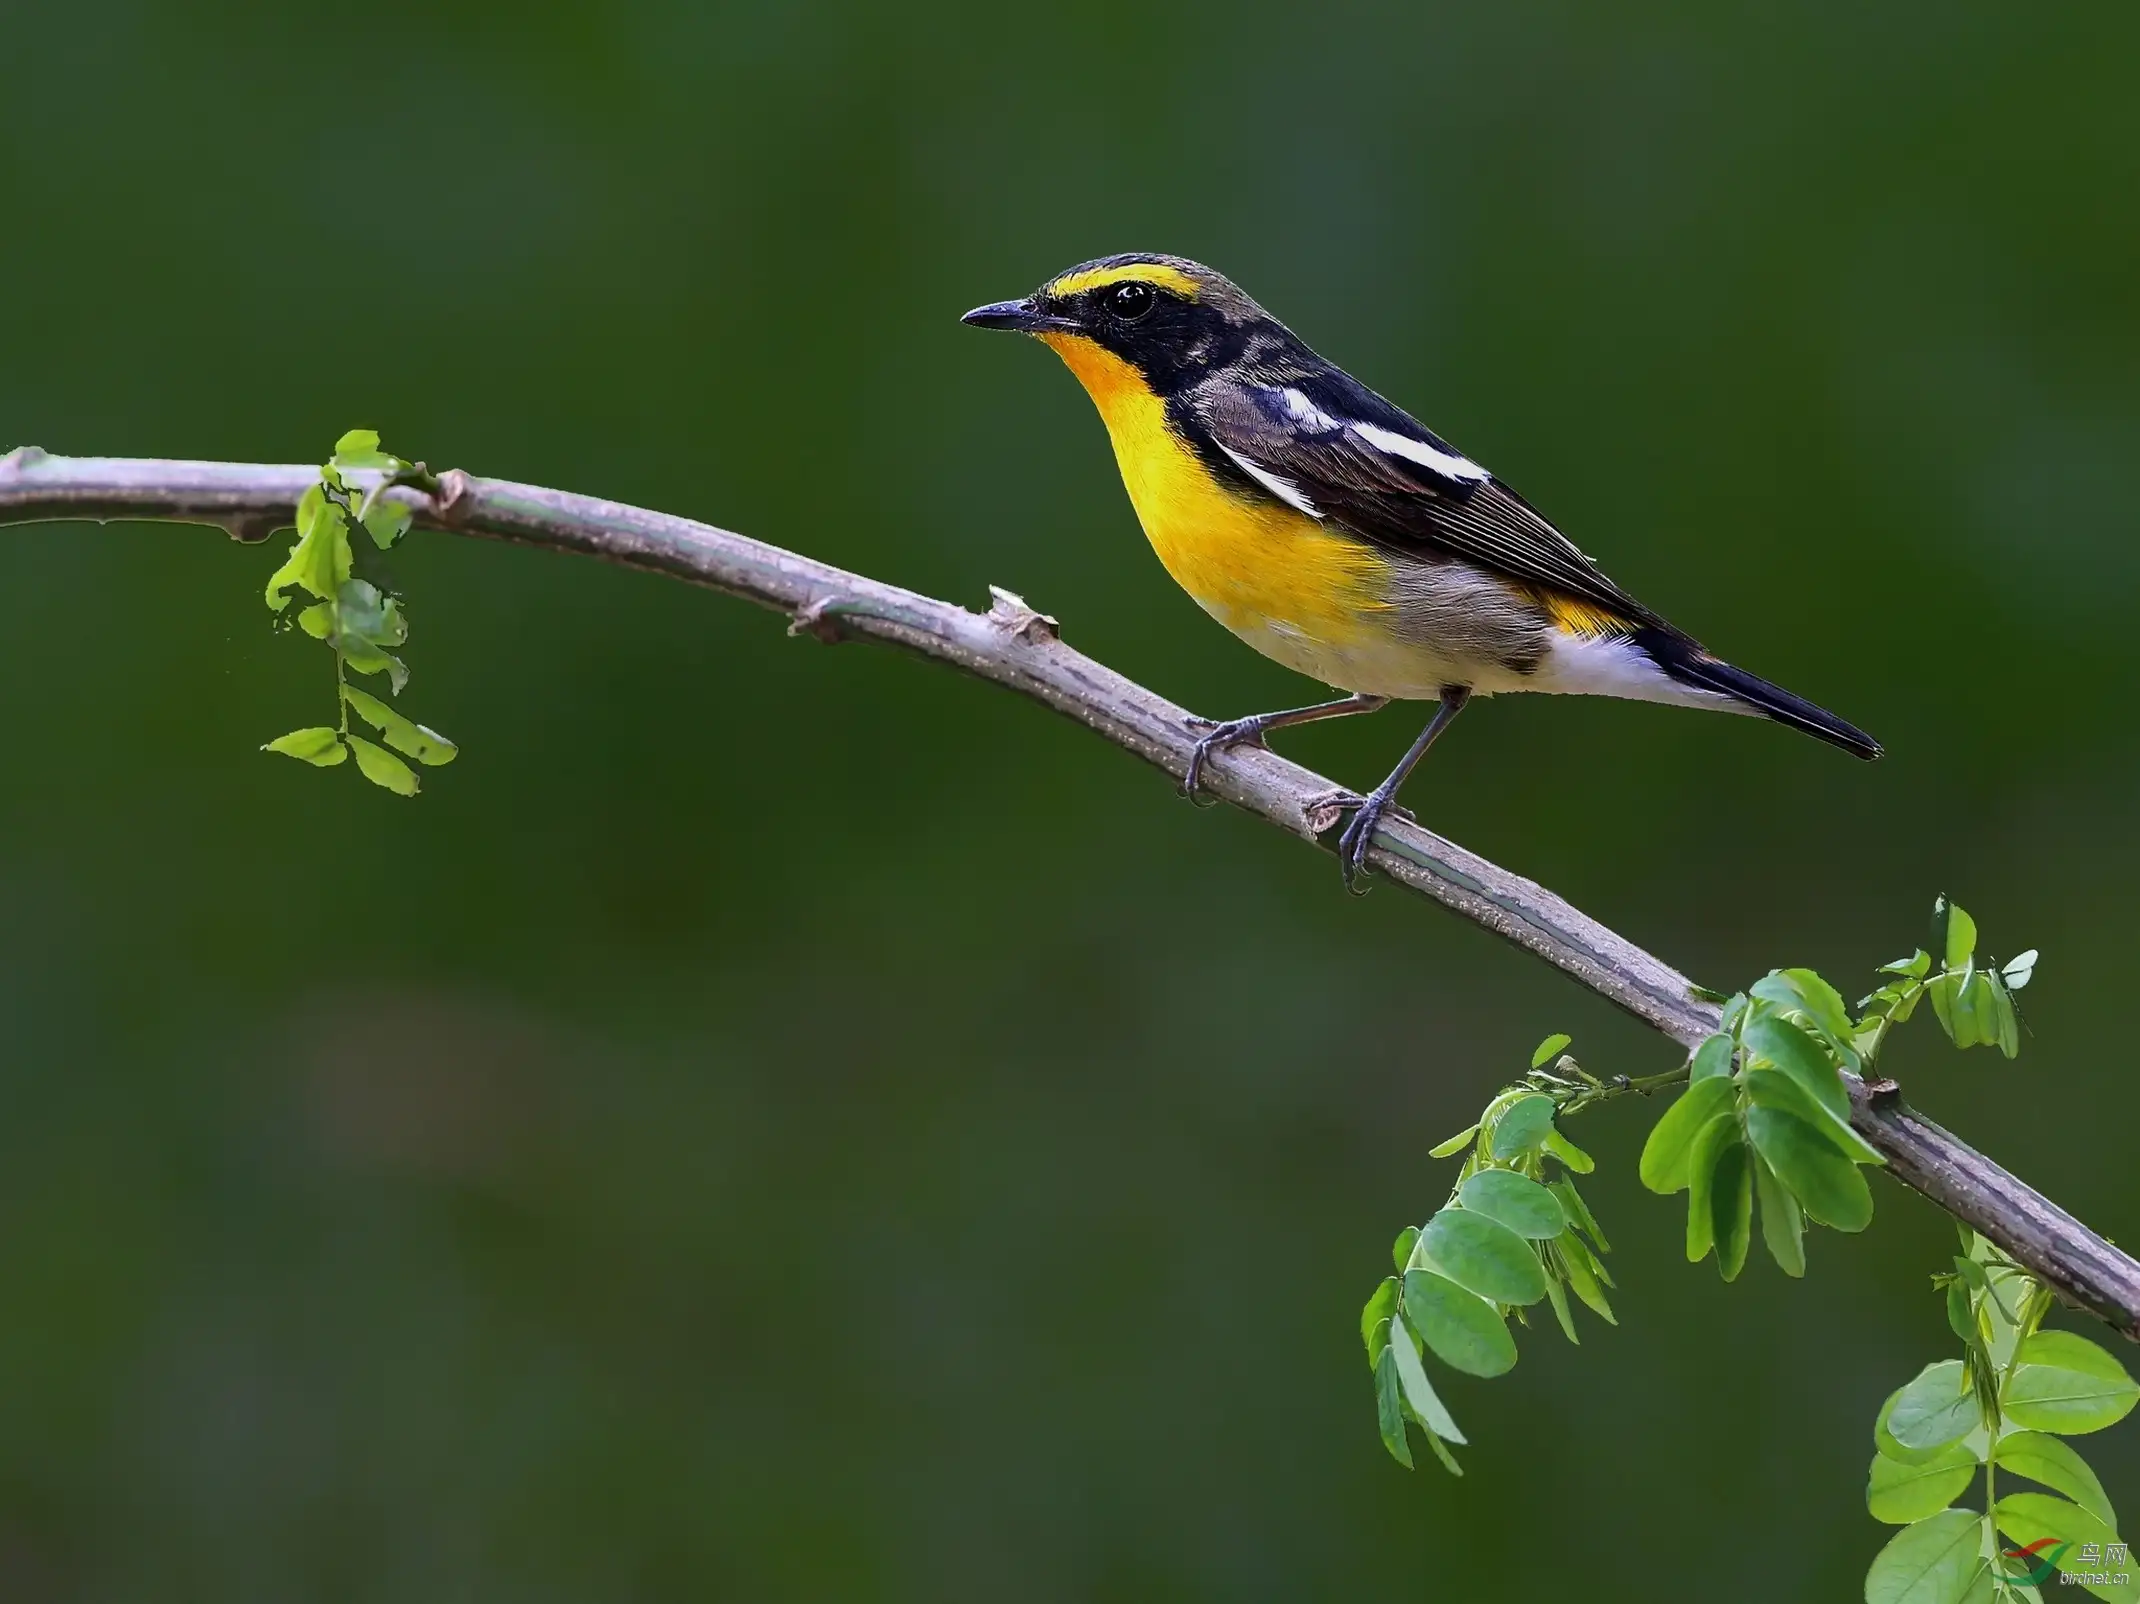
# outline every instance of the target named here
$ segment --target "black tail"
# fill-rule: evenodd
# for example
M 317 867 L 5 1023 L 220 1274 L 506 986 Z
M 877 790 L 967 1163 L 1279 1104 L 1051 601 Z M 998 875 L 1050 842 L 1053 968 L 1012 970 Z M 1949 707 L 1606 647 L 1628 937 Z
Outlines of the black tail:
M 1729 696 L 1765 716 L 1838 747 L 1864 760 L 1881 757 L 1881 745 L 1861 730 L 1812 703 L 1754 675 L 1715 658 L 1689 640 L 1664 631 L 1645 629 L 1636 633 L 1634 642 L 1672 678 L 1687 685 Z

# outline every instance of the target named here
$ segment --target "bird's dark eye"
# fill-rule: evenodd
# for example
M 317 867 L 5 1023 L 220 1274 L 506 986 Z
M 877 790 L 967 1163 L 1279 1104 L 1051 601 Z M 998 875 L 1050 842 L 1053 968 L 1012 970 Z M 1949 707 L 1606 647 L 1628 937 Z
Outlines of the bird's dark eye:
M 1151 286 L 1142 282 L 1128 281 L 1116 285 L 1109 293 L 1107 303 L 1108 311 L 1117 319 L 1124 322 L 1137 322 L 1147 316 L 1154 308 L 1157 298 Z

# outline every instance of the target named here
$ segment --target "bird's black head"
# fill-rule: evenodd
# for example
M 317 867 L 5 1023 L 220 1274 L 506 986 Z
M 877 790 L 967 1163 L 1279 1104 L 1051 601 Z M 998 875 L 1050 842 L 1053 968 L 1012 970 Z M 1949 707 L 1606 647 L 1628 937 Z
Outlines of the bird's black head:
M 1179 257 L 1134 252 L 1084 263 L 1056 276 L 1030 297 L 978 307 L 962 318 L 968 325 L 1030 333 L 1048 342 L 1069 359 L 1083 346 L 1095 346 L 1134 367 L 1154 391 L 1164 395 L 1241 356 L 1251 334 L 1277 325 L 1233 283 L 1206 266 Z

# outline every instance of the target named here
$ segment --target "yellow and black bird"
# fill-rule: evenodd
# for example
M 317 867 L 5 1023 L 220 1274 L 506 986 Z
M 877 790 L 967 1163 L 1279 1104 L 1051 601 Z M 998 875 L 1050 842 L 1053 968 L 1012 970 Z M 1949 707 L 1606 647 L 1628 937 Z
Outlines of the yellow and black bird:
M 1721 660 L 1621 590 L 1547 520 L 1486 469 L 1316 353 L 1221 274 L 1181 257 L 1139 253 L 1100 258 L 1059 274 L 1030 297 L 974 308 L 965 323 L 1034 334 L 1058 353 L 1097 404 L 1141 524 L 1166 570 L 1208 613 L 1268 657 L 1347 694 L 1334 701 L 1222 722 L 1201 737 L 1184 782 L 1193 797 L 1208 755 L 1280 727 L 1377 710 L 1393 699 L 1439 701 L 1431 720 L 1388 778 L 1358 804 L 1338 847 L 1348 886 L 1358 875 L 1380 819 L 1428 748 L 1471 697 L 1520 691 L 1601 695 L 1766 716 L 1870 760 L 1882 750 L 1868 735 L 1810 702 Z

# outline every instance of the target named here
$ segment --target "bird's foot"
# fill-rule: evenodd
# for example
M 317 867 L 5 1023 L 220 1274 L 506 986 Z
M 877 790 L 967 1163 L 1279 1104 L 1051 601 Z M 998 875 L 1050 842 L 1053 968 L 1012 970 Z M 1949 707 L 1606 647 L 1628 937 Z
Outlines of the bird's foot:
M 1272 727 L 1269 715 L 1257 715 L 1221 722 L 1191 716 L 1190 725 L 1206 729 L 1193 749 L 1182 784 L 1182 792 L 1193 802 L 1198 802 L 1203 771 L 1210 754 L 1243 745 L 1265 746 L 1265 734 Z
M 1394 816 L 1411 820 L 1409 811 L 1395 805 L 1393 788 L 1379 787 L 1364 798 L 1329 799 L 1335 806 L 1350 810 L 1353 815 L 1339 839 L 1337 849 L 1346 890 L 1355 895 L 1365 895 L 1368 888 L 1363 882 L 1367 858 L 1376 830 L 1385 817 Z

